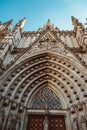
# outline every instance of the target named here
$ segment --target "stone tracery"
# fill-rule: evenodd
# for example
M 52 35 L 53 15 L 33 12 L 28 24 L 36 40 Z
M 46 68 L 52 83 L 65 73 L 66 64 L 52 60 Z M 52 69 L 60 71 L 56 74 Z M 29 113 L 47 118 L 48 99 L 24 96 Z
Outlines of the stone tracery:
M 53 91 L 47 86 L 48 87 L 45 87 L 38 91 L 33 100 L 32 101 L 31 108 L 35 108 L 34 109 L 36 108 L 39 109 L 45 109 L 43 108 L 52 109 L 61 109 L 62 108 L 61 103 L 59 99 Z

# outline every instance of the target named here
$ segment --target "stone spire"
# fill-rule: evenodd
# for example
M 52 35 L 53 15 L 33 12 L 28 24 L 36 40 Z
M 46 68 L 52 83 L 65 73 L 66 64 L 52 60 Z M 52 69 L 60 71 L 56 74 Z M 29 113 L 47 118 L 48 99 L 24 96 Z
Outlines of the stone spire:
M 22 28 L 24 27 L 26 20 L 26 18 L 25 17 L 19 21 L 14 27 L 12 31 L 13 34 L 18 28 L 24 29 Z
M 13 20 L 9 20 L 11 21 L 7 21 L 6 23 L 2 24 L 7 27 L 7 28 L 11 26 L 9 25 L 11 25 Z
M 77 19 L 73 16 L 71 16 L 73 26 L 74 25 L 78 23 L 78 19 Z
M 23 19 L 19 21 L 20 27 L 23 28 L 25 24 L 26 20 L 25 16 Z
M 5 29 L 10 29 L 10 28 L 12 21 L 11 19 L 10 21 L 8 21 L 4 23 L 0 23 L 0 31 L 4 30 Z
M 78 28 L 76 27 L 78 26 L 82 27 L 84 25 L 80 22 L 79 21 L 79 20 L 72 16 L 71 18 L 72 20 L 72 24 L 74 25 L 74 29 Z
M 23 28 L 25 24 L 26 20 L 25 16 L 24 18 L 19 21 L 20 22 L 16 24 L 16 27 L 20 27 Z

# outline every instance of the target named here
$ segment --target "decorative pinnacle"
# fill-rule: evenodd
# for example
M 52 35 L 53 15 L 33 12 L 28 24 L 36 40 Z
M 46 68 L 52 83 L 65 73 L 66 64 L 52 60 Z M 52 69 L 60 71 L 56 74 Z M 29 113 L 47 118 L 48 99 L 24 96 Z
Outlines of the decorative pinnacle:
M 3 24 L 9 26 L 11 25 L 13 20 L 11 20 L 5 23 Z
M 25 16 L 23 19 L 19 21 L 19 24 L 21 28 L 23 28 L 25 24 L 26 20 Z
M 47 26 L 51 26 L 52 24 L 50 19 L 48 19 L 47 24 Z
M 77 19 L 73 16 L 71 16 L 72 22 L 73 25 L 78 23 L 78 19 Z

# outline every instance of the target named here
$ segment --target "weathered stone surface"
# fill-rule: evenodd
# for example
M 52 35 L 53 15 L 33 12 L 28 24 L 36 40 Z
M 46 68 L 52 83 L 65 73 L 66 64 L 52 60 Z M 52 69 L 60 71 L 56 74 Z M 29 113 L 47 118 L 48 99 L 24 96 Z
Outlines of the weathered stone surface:
M 70 31 L 63 31 L 53 25 L 49 19 L 44 27 L 40 28 L 36 31 L 31 32 L 27 32 L 23 31 L 23 27 L 26 20 L 25 17 L 17 23 L 11 31 L 10 27 L 11 21 L 4 23 L 0 24 L 0 109 L 1 107 L 0 114 L 0 130 L 27 130 L 28 116 L 30 114 L 40 114 L 64 115 L 65 123 L 66 130 L 78 130 L 83 130 L 87 129 L 87 70 L 87 32 L 83 24 L 79 22 L 79 20 L 72 16 L 72 22 L 74 26 L 74 29 Z M 3 123 L 1 122 L 3 118 Z

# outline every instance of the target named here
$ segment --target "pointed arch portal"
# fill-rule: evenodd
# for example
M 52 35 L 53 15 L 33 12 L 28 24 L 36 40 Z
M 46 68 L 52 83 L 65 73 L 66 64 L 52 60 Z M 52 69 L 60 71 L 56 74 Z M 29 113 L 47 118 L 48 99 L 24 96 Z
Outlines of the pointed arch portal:
M 52 130 L 71 130 L 71 117 L 70 113 L 72 109 L 73 104 L 77 104 L 79 102 L 80 98 L 84 96 L 83 94 L 84 94 L 82 90 L 85 90 L 85 84 L 82 77 L 84 68 L 79 62 L 76 62 L 75 64 L 74 60 L 67 57 L 66 56 L 51 52 L 45 52 L 28 58 L 19 63 L 14 66 L 13 66 L 6 72 L 4 81 L 1 87 L 2 91 L 2 93 L 6 98 L 5 97 L 3 101 L 2 99 L 1 105 L 5 106 L 5 110 L 8 107 L 7 116 L 10 117 L 9 115 L 13 112 L 21 118 L 22 116 L 21 130 L 43 130 L 43 122 L 46 116 L 47 116 L 48 119 L 50 124 L 49 125 L 49 129 Z M 7 126 L 7 121 L 8 119 L 6 118 L 5 123 Z M 39 121 L 39 126 L 38 124 Z

